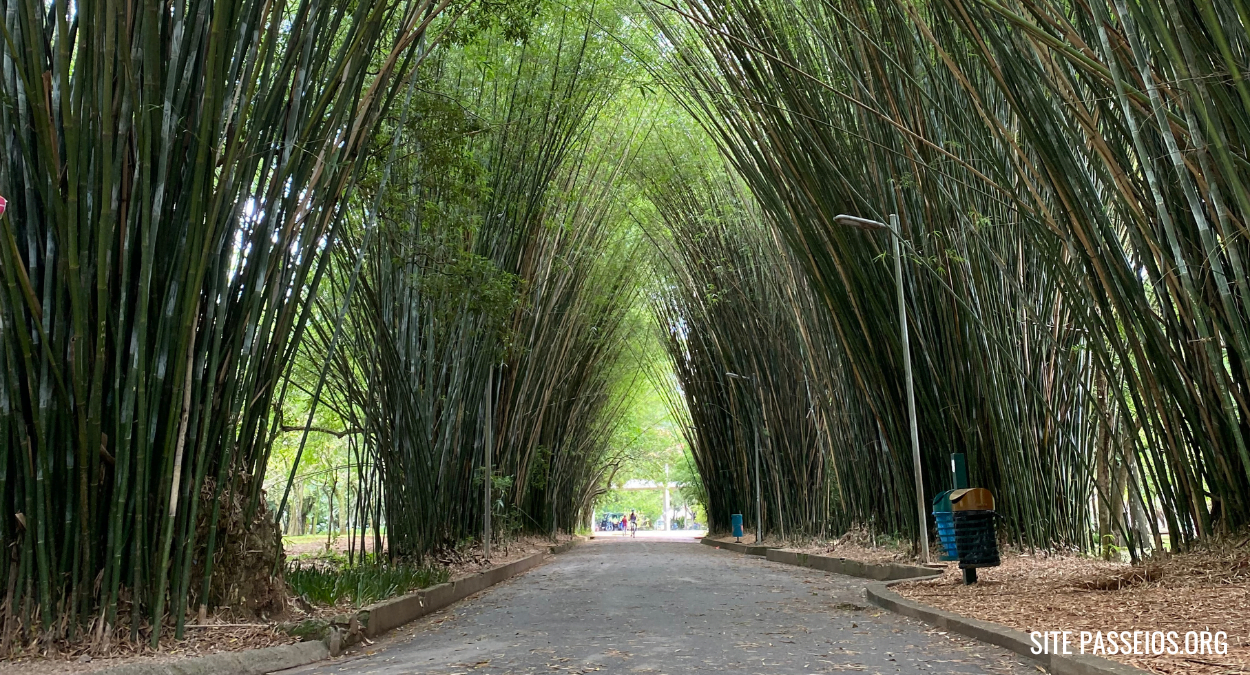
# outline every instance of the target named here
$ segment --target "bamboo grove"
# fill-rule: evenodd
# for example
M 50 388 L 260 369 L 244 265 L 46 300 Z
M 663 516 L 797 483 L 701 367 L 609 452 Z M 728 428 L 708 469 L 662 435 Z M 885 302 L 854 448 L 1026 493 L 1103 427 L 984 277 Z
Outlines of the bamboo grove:
M 0 574 L 6 583 L 1 654 L 41 640 L 146 640 L 157 646 L 166 625 L 180 638 L 189 615 L 223 604 L 262 616 L 283 611 L 281 524 L 300 458 L 282 483 L 265 476 L 276 441 L 292 434 L 335 432 L 351 442 L 355 480 L 354 522 L 368 526 L 389 560 L 416 558 L 479 536 L 487 508 L 503 532 L 571 530 L 584 521 L 611 465 L 608 456 L 629 385 L 620 361 L 635 325 L 626 319 L 637 296 L 636 242 L 620 235 L 626 197 L 617 187 L 637 144 L 640 123 L 602 114 L 611 97 L 621 52 L 602 27 L 620 18 L 612 9 L 547 9 L 541 3 L 409 2 L 334 4 L 231 2 L 130 6 L 8 5 L 5 87 L 6 154 L 0 192 L 10 196 L 0 255 L 5 281 L 0 328 L 0 494 L 4 501 Z M 485 480 L 495 487 L 492 504 L 482 499 Z
M 5 287 L 0 307 L 0 479 L 4 646 L 23 632 L 72 637 L 88 631 L 107 640 L 115 627 L 148 625 L 155 643 L 167 611 L 181 632 L 187 603 L 208 603 L 216 560 L 239 543 L 216 538 L 223 503 L 241 505 L 248 523 L 263 509 L 258 493 L 272 431 L 268 412 L 308 317 L 341 220 L 339 210 L 353 182 L 371 129 L 393 95 L 401 75 L 423 56 L 430 22 L 444 7 L 431 2 L 294 3 L 239 1 L 181 3 L 5 3 L 4 160 L 0 165 L 0 191 L 9 198 L 0 251 Z
M 750 198 L 722 175 L 677 173 L 663 178 L 645 176 L 648 197 L 668 236 L 659 236 L 666 280 L 652 296 L 653 308 L 663 327 L 667 345 L 691 421 L 686 439 L 707 491 L 710 528 L 728 530 L 730 512 L 754 513 L 754 447 L 766 448 L 761 457 L 762 513 L 770 529 L 784 536 L 787 526 L 805 534 L 838 527 L 830 510 L 829 454 L 821 433 L 828 433 L 823 420 L 812 414 L 809 392 L 824 385 L 813 382 L 811 349 L 823 349 L 823 335 L 808 343 L 796 309 L 821 310 L 803 279 L 794 276 L 797 268 L 764 228 Z
M 605 30 L 622 17 L 614 7 L 548 8 L 543 3 L 409 2 L 328 3 L 227 2 L 130 6 L 6 5 L 5 148 L 0 193 L 10 196 L 0 252 L 5 288 L 0 306 L 0 545 L 2 654 L 44 641 L 87 640 L 103 651 L 114 640 L 159 642 L 166 627 L 180 639 L 187 619 L 221 604 L 262 617 L 283 611 L 281 526 L 308 434 L 330 432 L 349 440 L 356 486 L 352 521 L 372 528 L 373 548 L 391 561 L 415 559 L 480 536 L 487 510 L 497 517 L 496 532 L 571 530 L 583 522 L 603 484 L 630 380 L 620 361 L 635 327 L 637 241 L 621 234 L 628 193 L 618 188 L 638 144 L 640 121 L 606 114 L 621 66 L 620 49 Z M 266 477 L 275 444 L 300 437 L 290 477 Z M 495 488 L 491 504 L 482 499 L 486 480 Z
M 571 531 L 583 525 L 627 452 L 622 430 L 642 370 L 677 414 L 714 530 L 742 512 L 752 525 L 758 479 L 763 527 L 779 537 L 836 536 L 855 526 L 911 537 L 918 534 L 890 235 L 839 226 L 836 214 L 898 220 L 926 499 L 949 487 L 948 454 L 967 452 L 973 482 L 995 491 L 1007 538 L 1022 546 L 1092 549 L 1112 541 L 1138 555 L 1250 527 L 1250 280 L 1247 276 L 1250 18 L 1243 0 L 926 0 L 355 0 L 175 0 L 141 3 L 4 0 L 0 252 L 0 655 L 58 641 L 161 643 L 220 604 L 267 616 L 283 604 L 281 523 L 303 519 L 299 464 L 313 434 L 343 438 L 350 489 L 335 507 L 350 533 L 353 565 L 418 560 L 482 537 L 488 520 L 497 533 Z M 639 353 L 659 339 L 670 373 Z M 274 473 L 275 447 L 292 458 Z
M 626 263 L 635 247 L 618 234 L 624 201 L 615 193 L 636 141 L 638 127 L 602 115 L 620 49 L 574 13 L 558 12 L 537 22 L 525 46 L 491 42 L 470 62 L 461 54 L 430 62 L 427 75 L 438 94 L 413 100 L 421 123 L 393 129 L 391 140 L 409 160 L 391 167 L 399 180 L 383 195 L 377 230 L 360 233 L 332 277 L 324 313 L 331 316 L 355 280 L 357 285 L 327 382 L 327 400 L 346 427 L 360 430 L 353 453 L 358 484 L 381 486 L 356 502 L 357 522 L 372 522 L 376 538 L 384 521 L 390 557 L 420 556 L 483 535 L 485 469 L 490 468 L 494 533 L 571 531 L 589 517 L 591 497 L 600 486 L 622 405 L 620 358 L 633 328 L 625 318 L 638 290 L 636 274 Z M 334 326 L 324 323 L 308 343 L 311 353 L 331 353 Z M 351 277 L 356 260 L 365 261 L 357 280 Z
M 697 434 L 725 434 L 735 418 L 731 386 L 720 374 L 821 334 L 842 368 L 833 381 L 820 381 L 792 403 L 812 409 L 817 420 L 863 416 L 822 438 L 823 452 L 851 470 L 826 475 L 838 485 L 827 491 L 808 490 L 810 458 L 778 479 L 782 515 L 830 508 L 826 502 L 788 508 L 784 499 L 875 502 L 871 517 L 887 531 L 915 532 L 912 490 L 898 324 L 887 236 L 840 226 L 833 216 L 844 213 L 881 220 L 898 213 L 906 255 L 904 285 L 910 326 L 926 496 L 949 487 L 947 454 L 968 452 L 973 482 L 995 491 L 1011 538 L 1025 545 L 1091 547 L 1109 533 L 1139 553 L 1243 528 L 1250 522 L 1250 468 L 1245 421 L 1250 405 L 1247 371 L 1247 145 L 1247 17 L 1242 3 L 1113 0 L 1084 3 L 940 0 L 926 3 L 810 0 L 650 3 L 647 9 L 673 46 L 672 61 L 659 75 L 702 125 L 757 201 L 763 218 L 809 283 L 792 285 L 792 326 L 728 320 L 698 340 L 719 345 L 708 357 L 679 331 L 674 359 L 706 358 L 696 384 L 715 395 L 686 397 Z M 769 293 L 755 270 L 778 259 L 764 234 L 754 241 L 709 241 L 718 256 L 745 256 L 747 260 L 709 274 L 749 295 Z M 709 292 L 687 281 L 689 260 L 676 265 L 681 321 L 703 312 Z M 767 472 L 805 458 L 806 446 L 769 443 Z M 731 471 L 703 474 L 708 482 L 751 471 L 740 455 Z M 803 517 L 785 515 L 775 526 L 812 530 Z M 811 314 L 804 291 L 818 298 L 825 316 Z M 753 513 L 739 495 L 734 511 Z M 754 347 L 771 330 L 784 335 Z M 791 421 L 790 434 L 813 423 Z M 708 492 L 742 489 L 729 482 Z M 848 387 L 855 405 L 841 402 Z

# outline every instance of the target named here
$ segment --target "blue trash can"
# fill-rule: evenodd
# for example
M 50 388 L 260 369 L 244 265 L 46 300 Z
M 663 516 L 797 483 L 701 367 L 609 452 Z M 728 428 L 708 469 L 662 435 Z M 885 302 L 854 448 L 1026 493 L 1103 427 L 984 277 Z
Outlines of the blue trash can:
M 937 494 L 933 501 L 933 508 L 932 513 L 934 517 L 940 544 L 944 552 L 941 560 L 958 560 L 958 553 L 956 543 L 954 519 L 950 499 L 951 490 Z
M 731 527 L 733 536 L 740 539 L 743 535 L 743 516 L 740 514 L 731 514 Z

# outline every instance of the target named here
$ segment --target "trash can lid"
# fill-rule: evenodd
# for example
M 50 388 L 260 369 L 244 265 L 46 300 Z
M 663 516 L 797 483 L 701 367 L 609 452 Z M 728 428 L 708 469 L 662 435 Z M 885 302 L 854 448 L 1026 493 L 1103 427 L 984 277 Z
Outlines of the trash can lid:
M 955 490 L 948 490 L 935 495 L 935 496 L 932 502 L 932 508 L 933 512 L 949 512 L 953 510 L 950 495 Z
M 954 490 L 950 492 L 949 498 L 952 510 L 957 511 L 968 511 L 975 510 L 994 511 L 995 505 L 993 494 L 986 488 L 968 488 L 966 489 Z

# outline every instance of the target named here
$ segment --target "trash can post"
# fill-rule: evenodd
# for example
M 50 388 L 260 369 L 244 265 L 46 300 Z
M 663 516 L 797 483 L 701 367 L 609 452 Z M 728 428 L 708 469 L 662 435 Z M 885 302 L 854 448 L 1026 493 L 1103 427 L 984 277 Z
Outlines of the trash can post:
M 966 457 L 964 453 L 951 453 L 951 462 L 953 485 L 954 489 L 964 489 L 969 487 Z

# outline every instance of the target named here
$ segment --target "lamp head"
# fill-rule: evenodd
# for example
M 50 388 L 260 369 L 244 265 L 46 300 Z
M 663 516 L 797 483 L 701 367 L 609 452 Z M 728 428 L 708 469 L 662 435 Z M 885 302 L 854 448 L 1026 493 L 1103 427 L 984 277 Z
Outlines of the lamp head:
M 839 214 L 834 217 L 834 221 L 838 224 L 865 230 L 881 230 L 890 231 L 890 227 L 884 223 L 877 221 L 844 214 Z

